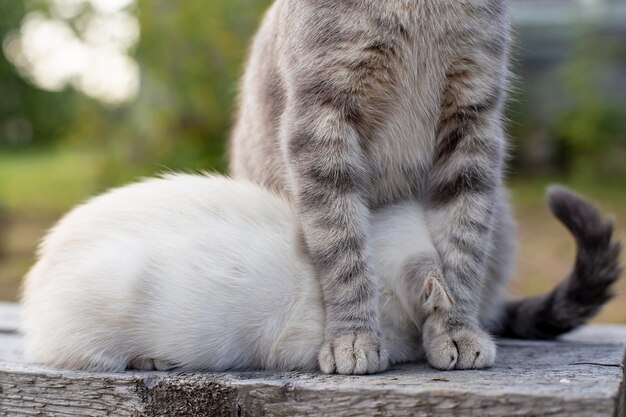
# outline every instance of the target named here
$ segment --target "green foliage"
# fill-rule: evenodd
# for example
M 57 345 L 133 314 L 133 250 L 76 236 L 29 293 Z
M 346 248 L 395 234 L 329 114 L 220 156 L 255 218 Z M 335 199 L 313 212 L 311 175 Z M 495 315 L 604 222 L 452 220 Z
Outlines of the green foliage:
M 571 174 L 584 177 L 593 177 L 619 171 L 626 174 L 626 97 L 610 98 L 602 88 L 603 70 L 615 65 L 616 48 L 620 47 L 603 38 L 590 28 L 581 28 L 577 39 L 575 57 L 562 68 L 561 76 L 568 93 L 568 108 L 554 123 L 554 133 Z
M 34 144 L 55 143 L 74 149 L 95 150 L 100 156 L 94 165 L 101 184 L 110 185 L 166 169 L 226 169 L 225 144 L 231 124 L 237 85 L 248 44 L 264 10 L 272 0 L 219 0 L 184 2 L 165 0 L 137 0 L 133 10 L 140 21 L 141 38 L 133 53 L 140 66 L 141 84 L 138 98 L 120 107 L 108 107 L 71 90 L 58 93 L 44 92 L 27 83 L 4 58 L 0 56 L 0 147 L 24 140 L 23 147 L 31 136 Z M 625 165 L 626 102 L 607 101 L 605 91 L 597 86 L 604 81 L 603 68 L 611 64 L 621 45 L 609 45 L 606 40 L 595 35 L 598 30 L 585 30 L 577 37 L 575 58 L 566 61 L 557 80 L 558 89 L 566 90 L 565 106 L 552 114 L 536 109 L 541 94 L 536 94 L 537 87 L 522 74 L 520 101 L 510 107 L 510 131 L 515 141 L 514 149 L 539 148 L 547 143 L 555 149 L 556 157 L 550 162 L 557 168 L 562 160 L 570 171 L 585 175 L 623 169 Z M 26 11 L 35 9 L 50 14 L 47 0 L 0 1 L 0 34 L 3 38 L 18 27 Z M 93 11 L 86 2 L 80 13 L 68 22 L 78 34 L 82 23 Z M 538 167 L 531 164 L 515 166 L 521 170 Z
M 107 154 L 111 156 L 103 167 L 107 182 L 118 182 L 127 176 L 124 167 L 138 167 L 132 172 L 144 174 L 163 169 L 209 169 L 224 170 L 226 166 L 225 143 L 230 127 L 237 85 L 248 44 L 269 1 L 247 0 L 174 3 L 166 0 L 138 0 L 137 11 L 142 31 L 135 57 L 141 65 L 141 86 L 139 95 L 135 101 L 121 108 L 113 110 L 86 105 L 81 106 L 81 122 L 75 136 L 88 137 L 106 147 Z
M 0 201 L 2 208 L 13 214 L 23 217 L 42 216 L 57 216 L 90 195 L 102 190 L 97 182 L 96 171 L 93 167 L 99 163 L 99 157 L 92 152 L 72 151 L 62 149 L 13 150 L 0 153 Z
M 75 117 L 74 101 L 76 94 L 70 91 L 55 93 L 43 91 L 31 85 L 21 77 L 11 63 L 7 61 L 4 54 L 0 54 L 0 150 L 12 147 L 22 147 L 30 145 L 44 145 L 58 140 L 65 136 Z M 0 40 L 6 41 L 8 34 L 18 29 L 25 12 L 25 8 L 22 1 L 9 0 L 11 1 L 0 1 Z
M 135 53 L 141 72 L 141 85 L 138 97 L 132 102 L 116 108 L 106 106 L 70 90 L 58 93 L 39 90 L 20 77 L 13 66 L 2 57 L 0 61 L 0 90 L 4 93 L 0 105 L 0 129 L 9 122 L 26 131 L 27 136 L 35 137 L 35 143 L 60 143 L 76 149 L 94 149 L 102 155 L 97 166 L 102 184 L 116 184 L 139 175 L 146 175 L 163 169 L 209 169 L 224 170 L 226 166 L 225 145 L 231 122 L 237 83 L 250 40 L 270 0 L 215 0 L 204 2 L 173 2 L 165 0 L 138 0 L 135 10 L 141 24 L 141 37 Z M 17 28 L 26 11 L 21 1 L 0 2 L 0 36 L 5 38 L 10 31 Z M 68 22 L 76 29 L 82 18 L 92 12 L 88 7 Z M 30 1 L 29 8 L 48 13 L 46 2 Z M 0 136 L 0 144 L 10 142 Z M 32 135 L 28 131 L 32 126 Z

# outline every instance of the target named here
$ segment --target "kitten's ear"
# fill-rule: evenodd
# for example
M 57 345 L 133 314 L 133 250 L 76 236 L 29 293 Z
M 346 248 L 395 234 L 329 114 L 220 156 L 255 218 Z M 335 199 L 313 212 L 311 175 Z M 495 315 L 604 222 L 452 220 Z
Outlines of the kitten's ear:
M 424 310 L 427 314 L 440 313 L 444 313 L 450 311 L 454 302 L 449 294 L 446 284 L 442 281 L 441 277 L 431 274 L 425 280 L 422 293 L 422 305 Z

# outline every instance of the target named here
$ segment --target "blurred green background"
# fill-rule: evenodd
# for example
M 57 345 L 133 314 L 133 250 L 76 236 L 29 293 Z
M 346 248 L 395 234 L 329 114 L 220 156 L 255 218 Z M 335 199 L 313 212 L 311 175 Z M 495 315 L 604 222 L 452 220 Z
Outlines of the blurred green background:
M 175 2 L 168 0 L 4 0 L 0 2 L 0 184 L 0 300 L 16 300 L 21 278 L 33 261 L 36 245 L 45 232 L 66 210 L 87 197 L 133 179 L 165 170 L 225 170 L 224 147 L 231 123 L 238 81 L 249 42 L 270 0 L 220 0 Z M 615 217 L 620 236 L 626 234 L 626 2 L 622 0 L 513 0 L 516 45 L 512 67 L 515 74 L 508 113 L 512 150 L 510 181 L 520 233 L 519 262 L 512 290 L 515 294 L 533 294 L 549 289 L 567 273 L 573 262 L 573 241 L 546 210 L 543 199 L 544 185 L 554 182 L 564 183 L 595 199 Z M 620 294 L 597 320 L 626 323 L 626 283 L 620 282 Z

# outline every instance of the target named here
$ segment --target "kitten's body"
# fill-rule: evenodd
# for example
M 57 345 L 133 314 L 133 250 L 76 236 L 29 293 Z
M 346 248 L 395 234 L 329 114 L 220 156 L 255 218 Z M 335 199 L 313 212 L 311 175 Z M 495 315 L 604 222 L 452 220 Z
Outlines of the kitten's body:
M 318 369 L 318 357 L 332 354 L 354 369 L 363 369 L 370 358 L 353 354 L 351 349 L 334 352 L 324 351 L 324 310 L 320 286 L 311 263 L 298 246 L 296 213 L 285 199 L 250 183 L 217 176 L 191 175 L 169 175 L 113 190 L 74 209 L 55 226 L 41 245 L 38 261 L 27 276 L 23 292 L 25 349 L 27 360 L 65 368 L 115 371 L 130 368 L 199 370 L 260 369 L 277 370 Z M 416 202 L 401 202 L 373 212 L 370 249 L 374 263 L 384 345 L 393 364 L 422 358 L 425 348 L 463 360 L 451 347 L 444 320 L 454 303 L 441 279 L 440 260 L 433 245 L 422 208 Z M 577 237 L 579 257 L 575 273 L 550 296 L 559 297 L 582 285 L 593 299 L 605 293 L 616 274 L 618 247 L 611 242 L 611 228 L 595 208 L 567 191 L 557 189 L 550 194 L 551 207 Z M 471 344 L 472 333 L 458 332 L 456 341 Z M 610 258 L 592 264 L 584 259 L 605 254 Z M 585 279 L 590 273 L 598 283 L 590 287 Z M 568 321 L 549 324 L 562 327 Z
M 324 314 L 318 282 L 308 259 L 298 252 L 295 215 L 286 200 L 249 183 L 235 181 L 215 176 L 169 175 L 164 178 L 126 186 L 96 198 L 72 211 L 56 226 L 40 247 L 40 259 L 27 277 L 23 299 L 26 359 L 59 367 L 114 371 L 129 367 L 175 366 L 185 370 L 272 369 L 316 369 L 324 330 Z M 372 248 L 380 279 L 380 308 L 385 328 L 384 336 L 393 362 L 413 361 L 423 355 L 419 332 L 428 307 L 415 304 L 422 300 L 407 298 L 402 280 L 407 270 L 421 268 L 418 292 L 425 279 L 438 277 L 437 257 L 418 204 L 404 203 L 377 212 L 373 217 Z M 436 300 L 430 287 L 431 298 L 440 308 L 449 305 L 445 299 Z

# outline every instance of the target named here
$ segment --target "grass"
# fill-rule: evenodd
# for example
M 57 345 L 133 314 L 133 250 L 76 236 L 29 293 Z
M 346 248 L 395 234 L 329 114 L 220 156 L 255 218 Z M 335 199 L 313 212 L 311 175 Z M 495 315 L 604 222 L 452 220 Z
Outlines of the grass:
M 0 300 L 14 300 L 17 295 L 21 277 L 32 263 L 36 245 L 45 232 L 64 211 L 96 191 L 97 154 L 81 151 L 40 151 L 0 153 Z
M 38 241 L 62 213 L 85 198 L 102 190 L 98 175 L 100 156 L 93 152 L 60 150 L 9 154 L 0 154 L 0 205 L 4 206 L 8 220 L 3 228 L 0 219 L 0 300 L 16 300 L 21 278 L 33 261 L 33 255 Z M 626 241 L 626 181 L 616 178 L 611 181 L 600 181 L 535 178 L 522 180 L 518 179 L 511 182 L 512 198 L 518 223 L 519 243 L 517 270 L 511 285 L 512 294 L 527 295 L 539 294 L 552 288 L 569 272 L 574 260 L 574 244 L 568 233 L 552 216 L 545 205 L 543 196 L 545 187 L 552 182 L 558 182 L 570 186 L 583 194 L 592 198 L 615 217 L 618 233 L 622 240 Z M 618 295 L 596 320 L 602 322 L 626 323 L 626 279 L 618 285 Z
M 36 151 L 0 153 L 0 207 L 4 207 L 8 212 L 21 217 L 31 217 L 54 216 L 59 214 L 94 192 L 97 187 L 97 177 L 98 155 L 93 152 L 65 150 L 61 151 L 40 150 Z

